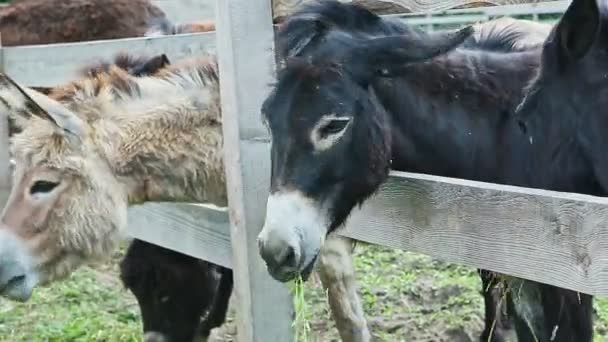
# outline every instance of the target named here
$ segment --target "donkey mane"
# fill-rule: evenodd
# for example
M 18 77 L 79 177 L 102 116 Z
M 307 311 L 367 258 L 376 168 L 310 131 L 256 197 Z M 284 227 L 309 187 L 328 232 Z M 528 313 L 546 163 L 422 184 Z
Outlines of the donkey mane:
M 514 107 L 522 92 L 521 87 L 506 85 L 514 82 L 519 84 L 521 79 L 528 79 L 537 72 L 540 61 L 540 49 L 508 52 L 494 52 L 475 49 L 456 49 L 448 54 L 434 58 L 426 62 L 404 65 L 403 71 L 391 78 L 378 77 L 379 85 L 390 83 L 399 84 L 398 89 L 405 91 L 402 87 L 410 87 L 411 91 L 425 97 L 429 96 L 435 99 L 442 99 L 447 104 L 455 102 L 467 108 L 491 108 L 497 106 L 506 110 Z M 359 49 L 365 42 L 347 34 L 335 31 L 328 34 L 324 43 L 318 47 L 312 47 L 305 56 L 293 56 L 286 58 L 279 72 L 277 80 L 284 83 L 283 87 L 314 87 L 319 83 L 318 78 L 333 75 L 341 78 L 346 73 L 354 79 L 362 78 L 358 74 L 357 60 L 350 55 L 349 49 Z M 406 81 L 405 85 L 400 80 Z
M 121 113 L 135 113 L 150 110 L 163 104 L 182 100 L 193 92 L 200 92 L 200 89 L 218 84 L 219 80 L 216 63 L 214 59 L 208 56 L 182 60 L 175 64 L 166 66 L 151 75 L 138 77 L 129 74 L 125 67 L 133 66 L 150 59 L 142 56 L 138 57 L 125 54 L 115 57 L 115 64 L 101 62 L 84 69 L 85 73 L 82 78 L 60 87 L 53 88 L 48 96 L 62 102 L 78 106 L 83 113 L 82 107 L 92 107 L 93 112 L 109 113 L 109 111 L 101 109 L 111 104 Z
M 79 70 L 79 75 L 85 76 L 95 76 L 102 73 L 108 73 L 112 65 L 128 71 L 134 70 L 143 66 L 152 58 L 148 57 L 149 56 L 137 55 L 137 56 L 124 52 L 117 54 L 112 61 L 103 60 L 99 61 L 88 66 L 84 67 Z M 156 72 L 157 70 L 153 70 L 152 74 Z
M 535 48 L 540 48 L 553 26 L 529 20 L 515 19 L 508 17 L 501 18 L 492 20 L 474 25 L 476 31 L 471 38 L 464 42 L 462 46 L 468 48 L 507 52 L 516 51 L 523 51 Z

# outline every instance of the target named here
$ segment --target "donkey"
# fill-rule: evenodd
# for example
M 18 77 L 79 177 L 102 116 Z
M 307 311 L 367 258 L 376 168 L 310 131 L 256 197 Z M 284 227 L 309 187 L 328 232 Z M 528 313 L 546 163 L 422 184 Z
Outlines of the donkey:
M 306 276 L 313 267 L 325 238 L 344 224 L 353 207 L 365 201 L 386 179 L 390 169 L 418 172 L 490 182 L 539 187 L 555 190 L 597 194 L 603 193 L 591 167 L 578 149 L 570 144 L 563 145 L 554 134 L 551 147 L 563 153 L 564 162 L 548 170 L 539 161 L 546 162 L 556 154 L 541 155 L 536 149 L 528 146 L 512 113 L 523 94 L 522 89 L 539 69 L 540 49 L 506 53 L 456 48 L 472 34 L 470 27 L 450 34 L 443 33 L 427 34 L 404 27 L 399 31 L 386 26 L 370 35 L 354 30 L 330 30 L 313 15 L 308 30 L 285 25 L 278 39 L 285 46 L 299 47 L 296 54 L 280 47 L 278 51 L 288 57 L 262 109 L 262 117 L 272 136 L 271 154 L 272 164 L 271 186 L 265 224 L 259 236 L 259 249 L 271 276 L 280 281 L 287 281 L 300 274 Z M 524 280 L 526 290 L 537 300 L 508 302 L 515 311 L 516 332 L 520 341 L 590 341 L 592 337 L 592 296 Z M 557 30 L 567 31 L 568 43 L 574 46 L 586 31 L 576 27 L 584 19 L 576 5 L 586 0 L 575 0 L 562 19 Z
M 143 340 L 147 342 L 160 341 L 180 341 L 207 340 L 212 329 L 221 326 L 225 321 L 233 285 L 233 275 L 230 269 L 140 240 L 134 238 L 120 264 L 120 277 L 123 285 L 129 289 L 137 299 L 142 317 L 144 336 Z M 116 56 L 112 63 L 102 61 L 82 69 L 81 74 L 85 77 L 104 77 L 115 66 L 134 76 L 148 76 L 153 75 L 170 64 L 167 56 L 163 54 L 147 58 L 121 53 Z M 63 102 L 74 101 L 68 95 L 50 91 L 50 96 Z
M 204 340 L 209 336 L 212 329 L 221 325 L 225 320 L 233 284 L 232 271 L 205 261 L 201 260 L 139 240 L 134 239 L 130 245 L 125 256 L 120 264 L 120 276 L 123 283 L 135 296 L 139 304 L 143 323 L 144 341 L 153 342 L 163 338 L 172 341 L 192 341 L 195 336 Z M 167 56 L 163 54 L 147 58 L 120 53 L 111 62 L 101 61 L 81 69 L 80 73 L 81 77 L 108 79 L 111 75 L 111 70 L 118 68 L 134 76 L 147 76 L 152 75 L 170 64 Z M 79 93 L 72 92 L 69 86 L 44 89 L 49 96 L 63 103 L 79 101 L 73 97 Z M 12 136 L 21 130 L 11 124 L 9 131 Z
M 16 3 L 0 8 L 0 30 L 3 46 L 44 44 L 138 37 L 143 36 L 151 24 L 166 17 L 163 11 L 148 0 L 29 0 Z
M 120 265 L 121 280 L 135 296 L 139 304 L 143 323 L 144 341 L 180 341 L 189 342 L 195 340 L 206 341 L 213 328 L 220 327 L 225 321 L 233 286 L 233 277 L 232 270 L 139 240 L 134 239 Z
M 368 35 L 378 36 L 411 32 L 411 29 L 401 22 L 383 19 L 363 8 L 331 1 L 326 1 L 322 3 L 305 5 L 299 12 L 293 14 L 282 26 L 278 36 L 278 44 L 279 55 L 287 57 L 303 53 L 312 42 L 322 41 L 327 33 L 336 29 Z M 551 26 L 528 21 L 508 18 L 503 18 L 476 25 L 474 34 L 466 38 L 461 46 L 473 50 L 479 50 L 497 52 L 511 52 L 531 50 L 539 47 L 548 33 Z M 492 334 L 497 342 L 508 328 L 509 321 L 503 322 L 502 317 L 496 311 L 500 305 L 502 296 L 499 289 L 494 289 L 496 282 L 493 275 L 489 272 L 480 270 L 485 304 L 485 327 L 481 337 L 485 342 Z M 341 264 L 341 269 L 336 271 L 345 274 L 353 274 L 353 270 Z M 332 249 L 342 249 L 343 253 L 347 253 L 348 243 L 344 242 L 341 247 L 331 246 Z M 421 31 L 415 34 L 424 35 Z

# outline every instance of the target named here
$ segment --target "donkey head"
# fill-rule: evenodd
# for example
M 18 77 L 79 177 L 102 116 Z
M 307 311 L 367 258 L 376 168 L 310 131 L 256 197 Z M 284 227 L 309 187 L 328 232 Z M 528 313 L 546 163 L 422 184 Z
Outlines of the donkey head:
M 0 74 L 0 118 L 9 118 L 14 132 L 11 141 L 11 151 L 14 163 L 13 182 L 10 196 L 0 219 L 0 294 L 18 300 L 27 300 L 35 286 L 56 280 L 70 273 L 84 261 L 108 255 L 117 240 L 119 229 L 126 225 L 127 192 L 142 186 L 120 178 L 113 168 L 119 164 L 122 149 L 119 141 L 124 138 L 114 121 L 107 120 L 102 110 L 108 110 L 109 97 L 102 97 L 103 106 L 99 107 L 86 105 L 74 84 L 53 88 L 50 97 L 17 84 L 7 76 Z M 143 76 L 155 73 L 170 63 L 164 54 L 148 58 L 119 54 L 112 63 L 102 63 L 83 70 L 84 81 L 97 80 L 99 86 L 126 88 L 132 81 L 131 76 Z M 97 87 L 81 84 L 86 91 Z
M 528 140 L 537 144 L 556 142 L 542 135 L 557 131 L 561 139 L 560 144 L 569 136 L 580 146 L 585 158 L 592 165 L 598 181 L 604 191 L 608 191 L 608 161 L 605 157 L 605 147 L 608 142 L 605 131 L 608 126 L 608 67 L 608 42 L 606 38 L 608 23 L 606 2 L 594 0 L 573 0 L 569 7 L 544 43 L 539 71 L 526 90 L 525 96 L 516 111 L 516 117 L 523 132 L 529 136 Z
M 307 57 L 293 57 L 288 59 L 273 91 L 263 104 L 262 114 L 272 136 L 271 151 L 272 166 L 270 195 L 268 199 L 265 225 L 258 238 L 260 253 L 273 277 L 281 281 L 287 281 L 300 274 L 307 276 L 311 270 L 326 235 L 343 224 L 353 207 L 371 195 L 387 177 L 390 168 L 391 136 L 388 117 L 374 92 L 374 80 L 399 73 L 408 64 L 425 61 L 449 51 L 463 42 L 473 32 L 470 27 L 458 31 L 438 33 L 427 36 L 416 34 L 374 38 L 358 37 L 338 30 L 327 33 Z
M 12 138 L 11 150 L 14 161 L 13 186 L 0 220 L 0 292 L 10 298 L 24 301 L 29 298 L 35 285 L 51 281 L 68 273 L 88 257 L 104 254 L 114 245 L 117 229 L 125 225 L 127 200 L 124 192 L 113 175 L 102 151 L 95 147 L 95 133 L 87 123 L 64 105 L 38 92 L 19 86 L 6 75 L 0 75 L 0 117 L 10 117 L 21 131 Z

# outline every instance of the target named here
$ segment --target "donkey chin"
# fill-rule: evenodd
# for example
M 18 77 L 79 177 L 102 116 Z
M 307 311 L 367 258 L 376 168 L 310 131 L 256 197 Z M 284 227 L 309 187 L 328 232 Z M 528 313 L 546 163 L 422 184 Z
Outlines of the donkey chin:
M 0 226 L 0 295 L 16 301 L 25 302 L 31 297 L 33 290 L 39 281 L 38 274 L 35 269 L 35 264 L 33 259 L 28 252 L 27 248 L 21 240 L 4 227 Z

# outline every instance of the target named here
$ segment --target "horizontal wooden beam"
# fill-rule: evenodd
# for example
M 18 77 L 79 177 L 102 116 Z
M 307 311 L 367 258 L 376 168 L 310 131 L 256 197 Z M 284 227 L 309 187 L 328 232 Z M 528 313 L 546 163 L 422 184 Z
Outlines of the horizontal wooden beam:
M 382 187 L 381 191 L 353 214 L 343 234 L 356 239 L 393 248 L 419 252 L 447 261 L 485 269 L 554 285 L 595 295 L 608 296 L 608 199 L 584 195 L 540 190 L 416 174 L 393 172 L 391 177 Z
M 556 192 L 410 173 L 392 172 L 391 176 L 378 193 L 353 213 L 346 227 L 338 233 L 358 240 L 393 248 L 418 252 L 443 260 L 489 270 L 546 283 L 594 295 L 608 296 L 608 199 L 577 194 Z M 140 218 L 130 219 L 130 232 L 137 232 L 139 237 L 168 248 L 180 250 L 192 255 L 216 262 L 228 259 L 216 255 L 230 255 L 229 229 L 225 212 L 213 211 L 213 220 L 205 218 L 210 214 L 190 205 L 188 210 L 181 209 L 180 203 L 167 206 L 156 205 L 142 212 L 152 214 L 147 221 Z M 222 222 L 215 228 L 212 222 Z
M 378 14 L 420 13 L 440 12 L 452 9 L 473 8 L 499 8 L 503 6 L 520 5 L 522 4 L 529 5 L 540 3 L 556 3 L 562 1 L 552 1 L 542 0 L 538 1 L 524 0 L 342 0 L 342 2 L 350 2 L 358 4 Z M 314 0 L 273 0 L 273 16 L 276 18 L 284 17 L 294 12 L 297 8 L 303 4 Z
M 3 71 L 20 83 L 27 86 L 46 87 L 54 86 L 74 80 L 81 68 L 101 60 L 111 60 L 120 52 L 128 52 L 135 55 L 139 54 L 150 55 L 165 53 L 170 60 L 176 61 L 183 58 L 215 52 L 215 32 L 204 32 L 206 33 L 185 34 L 166 36 L 93 41 L 89 42 L 69 43 L 8 47 L 2 49 L 3 59 Z
M 208 20 L 215 20 L 215 3 L 211 0 L 152 0 L 152 2 L 162 10 L 171 22 L 176 23 L 187 23 Z
M 186 34 L 156 37 L 133 38 L 72 43 L 10 47 L 2 48 L 3 71 L 24 85 L 38 87 L 50 87 L 72 81 L 78 77 L 78 72 L 85 66 L 100 60 L 110 60 L 120 52 L 148 55 L 166 53 L 171 61 L 176 61 L 183 58 L 209 53 L 214 55 L 216 50 L 215 31 L 206 33 Z M 561 0 L 531 4 L 524 4 L 501 7 L 489 7 L 461 10 L 452 10 L 447 14 L 462 14 L 453 16 L 441 17 L 412 17 L 408 15 L 401 16 L 408 24 L 415 25 L 442 24 L 466 24 L 484 19 L 489 16 L 522 14 L 527 13 L 551 13 L 563 11 L 569 3 L 567 0 Z M 160 2 L 169 2 L 169 0 L 156 0 Z
M 129 208 L 127 234 L 133 237 L 173 250 L 226 267 L 232 268 L 232 258 L 229 222 L 226 208 L 220 208 L 210 205 L 155 202 Z

